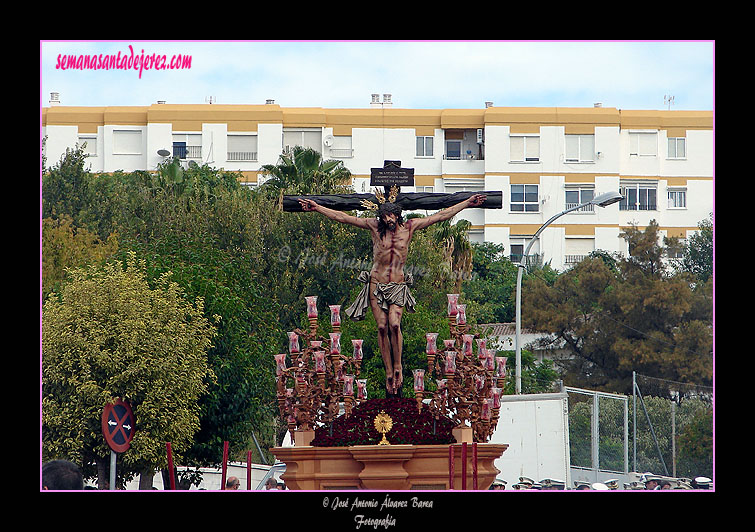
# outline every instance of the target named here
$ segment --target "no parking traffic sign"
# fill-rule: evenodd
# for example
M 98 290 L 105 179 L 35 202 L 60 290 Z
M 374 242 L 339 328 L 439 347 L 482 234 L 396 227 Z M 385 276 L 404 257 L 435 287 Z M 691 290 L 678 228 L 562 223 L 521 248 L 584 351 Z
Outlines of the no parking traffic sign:
M 107 404 L 103 410 L 102 419 L 102 431 L 106 441 L 112 450 L 117 453 L 125 452 L 129 447 L 134 434 L 135 426 L 135 418 L 130 405 L 119 398 L 112 404 Z

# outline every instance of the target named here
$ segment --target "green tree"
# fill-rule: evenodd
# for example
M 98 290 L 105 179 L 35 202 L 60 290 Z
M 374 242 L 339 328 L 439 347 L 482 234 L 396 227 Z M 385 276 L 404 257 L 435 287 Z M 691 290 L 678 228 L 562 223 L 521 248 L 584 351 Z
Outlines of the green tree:
M 99 267 L 71 270 L 71 280 L 62 289 L 59 297 L 50 297 L 43 306 L 42 341 L 42 424 L 43 459 L 66 458 L 82 466 L 87 477 L 97 475 L 101 484 L 107 477 L 108 449 L 102 436 L 100 416 L 105 405 L 119 397 L 130 403 L 137 419 L 131 448 L 120 456 L 121 484 L 139 472 L 146 489 L 150 488 L 153 471 L 167 465 L 165 442 L 171 442 L 178 461 L 187 450 L 199 426 L 198 400 L 215 377 L 207 362 L 207 352 L 215 335 L 215 328 L 205 316 L 201 298 L 193 305 L 185 300 L 178 285 L 163 274 L 154 290 L 147 283 L 145 262 L 131 255 L 128 266 L 118 261 Z
M 231 455 L 241 457 L 249 449 L 255 449 L 256 460 L 266 460 L 271 456 L 256 456 L 255 436 L 267 447 L 274 446 L 274 429 L 269 425 L 275 414 L 275 396 L 271 364 L 266 364 L 279 336 L 278 303 L 269 290 L 270 281 L 264 278 L 264 265 L 269 259 L 264 252 L 264 212 L 254 200 L 254 194 L 238 185 L 235 174 L 221 172 L 205 166 L 191 166 L 183 170 L 173 164 L 152 176 L 132 175 L 123 178 L 132 190 L 119 223 L 123 228 L 123 247 L 149 258 L 148 277 L 151 281 L 170 271 L 189 299 L 202 297 L 206 316 L 219 315 L 223 318 L 218 325 L 216 341 L 208 354 L 208 360 L 217 378 L 200 400 L 201 424 L 186 458 L 189 463 L 204 467 L 221 462 L 224 441 L 229 441 Z
M 111 234 L 104 243 L 96 235 L 85 229 L 74 227 L 72 219 L 69 215 L 65 214 L 56 219 L 48 218 L 42 219 L 42 282 L 43 290 L 42 297 L 43 301 L 51 291 L 60 285 L 64 278 L 65 269 L 79 267 L 103 262 L 114 255 L 118 248 L 117 235 Z
M 551 286 L 537 276 L 527 279 L 523 294 L 523 318 L 525 326 L 554 333 L 557 341 L 564 342 L 574 355 L 567 368 L 564 380 L 571 385 L 614 392 L 630 392 L 632 371 L 676 381 L 710 385 L 712 381 L 712 304 L 707 285 L 693 286 L 685 276 L 669 275 L 663 260 L 663 252 L 658 243 L 658 225 L 652 222 L 644 232 L 631 228 L 625 233 L 632 255 L 616 261 L 616 269 L 600 257 L 589 257 L 557 278 Z
M 713 408 L 697 408 L 690 417 L 687 424 L 678 429 L 678 442 L 677 447 L 678 451 L 677 474 L 692 478 L 699 476 L 713 477 Z
M 77 214 L 83 211 L 88 201 L 89 174 L 85 167 L 87 156 L 80 147 L 73 149 L 67 148 L 65 153 L 55 165 L 43 172 L 42 181 L 42 218 L 56 217 L 61 214 Z M 75 217 L 74 221 L 79 225 Z
M 463 282 L 463 293 L 468 300 L 475 302 L 470 308 L 479 323 L 503 323 L 515 321 L 515 302 L 517 267 L 504 254 L 504 245 L 489 242 L 485 242 L 481 244 L 472 243 L 473 253 L 472 272 L 469 280 Z
M 711 212 L 709 219 L 703 220 L 698 224 L 698 231 L 693 234 L 688 240 L 687 246 L 685 247 L 682 262 L 682 269 L 693 274 L 703 283 L 707 282 L 713 275 L 713 257 L 714 245 L 713 216 Z

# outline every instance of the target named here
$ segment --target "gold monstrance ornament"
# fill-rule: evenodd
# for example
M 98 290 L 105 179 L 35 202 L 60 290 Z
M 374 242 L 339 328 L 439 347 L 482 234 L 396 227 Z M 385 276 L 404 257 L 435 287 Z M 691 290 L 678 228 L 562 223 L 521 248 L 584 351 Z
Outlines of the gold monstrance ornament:
M 383 435 L 382 439 L 377 445 L 390 445 L 385 435 L 392 428 L 393 422 L 392 418 L 383 411 L 382 411 L 375 417 L 374 422 L 375 428 Z

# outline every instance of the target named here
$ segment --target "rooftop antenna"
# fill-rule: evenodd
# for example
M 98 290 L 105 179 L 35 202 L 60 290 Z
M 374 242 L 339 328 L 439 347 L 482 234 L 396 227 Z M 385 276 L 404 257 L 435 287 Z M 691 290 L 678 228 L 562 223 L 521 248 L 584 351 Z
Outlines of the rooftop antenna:
M 665 95 L 664 98 L 664 105 L 667 105 L 668 110 L 670 110 L 670 107 L 673 103 L 674 105 L 674 96 L 672 95 Z
M 205 99 L 205 101 L 209 104 L 213 104 L 216 100 L 217 99 L 213 96 L 207 96 Z

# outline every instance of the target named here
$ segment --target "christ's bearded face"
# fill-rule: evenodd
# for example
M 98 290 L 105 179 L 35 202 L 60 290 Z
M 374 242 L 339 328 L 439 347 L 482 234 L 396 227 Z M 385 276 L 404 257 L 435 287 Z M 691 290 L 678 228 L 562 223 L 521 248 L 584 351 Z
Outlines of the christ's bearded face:
M 393 213 L 386 213 L 381 216 L 383 222 L 390 231 L 395 231 L 397 224 L 397 216 Z
M 380 205 L 378 212 L 378 229 L 382 239 L 387 231 L 395 232 L 398 228 L 398 226 L 402 225 L 404 221 L 401 215 L 402 211 L 398 205 L 386 202 Z

